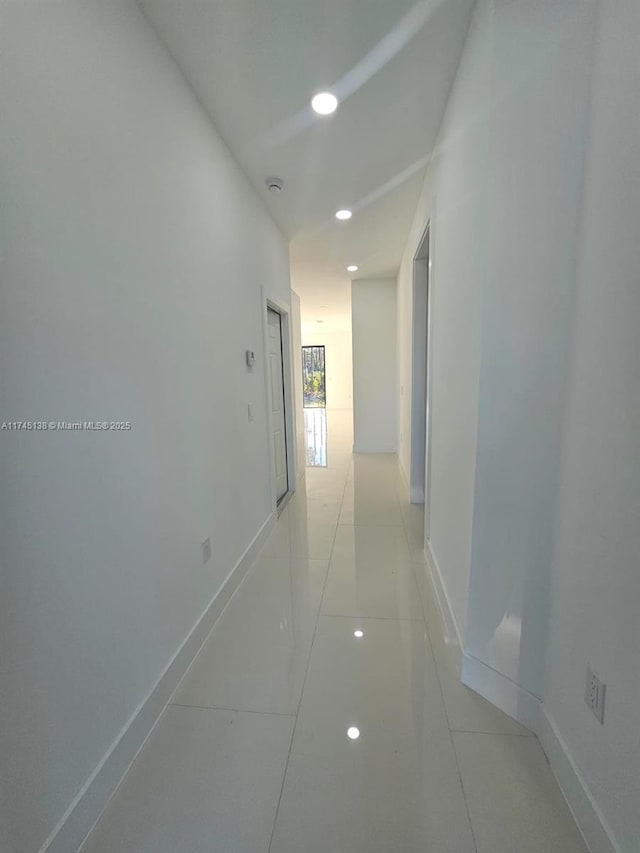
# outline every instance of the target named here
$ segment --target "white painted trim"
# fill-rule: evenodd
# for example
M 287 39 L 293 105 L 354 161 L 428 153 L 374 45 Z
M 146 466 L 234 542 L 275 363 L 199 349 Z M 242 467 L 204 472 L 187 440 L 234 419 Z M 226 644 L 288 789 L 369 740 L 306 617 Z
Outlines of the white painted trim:
M 422 488 L 414 485 L 410 492 L 410 503 L 420 505 L 425 503 L 425 497 L 424 492 Z
M 462 649 L 460 644 L 458 627 L 453 614 L 446 604 L 441 603 L 447 600 L 438 577 L 435 561 L 430 551 L 428 543 L 424 550 L 425 562 L 424 566 L 414 563 L 414 571 L 424 570 L 425 578 L 431 589 L 431 594 L 440 615 L 440 626 L 444 634 L 444 641 L 455 657 L 455 670 L 459 678 L 462 662 Z M 425 615 L 426 619 L 427 609 L 426 602 L 423 601 Z
M 433 194 L 428 224 L 429 234 L 429 253 L 427 322 L 427 389 L 426 412 L 426 462 L 424 498 L 425 512 L 424 531 L 426 540 L 430 539 L 431 531 L 432 486 L 431 481 L 433 432 L 432 428 L 433 412 L 433 388 L 434 318 L 435 304 L 436 256 L 437 196 Z
M 591 853 L 622 853 L 583 776 L 574 761 L 554 721 L 538 698 L 463 650 L 459 628 L 449 599 L 441 572 L 429 541 L 425 545 L 426 569 L 441 615 L 447 643 L 455 648 L 459 656 L 457 662 L 462 669 L 461 682 L 537 734 L 566 801 Z
M 458 623 L 445 586 L 444 579 L 431 545 L 430 540 L 425 540 L 425 555 L 427 564 L 446 633 L 445 639 L 448 643 L 455 642 L 458 648 L 462 651 L 464 648 L 461 634 Z
M 265 393 L 268 435 L 268 458 L 269 468 L 268 473 L 272 511 L 276 511 L 277 501 L 274 473 L 275 469 L 273 454 L 273 419 L 269 399 L 269 367 L 267 310 L 271 309 L 281 316 L 281 327 L 285 423 L 287 470 L 287 492 L 295 492 L 297 483 L 296 470 L 297 465 L 296 454 L 296 442 L 297 438 L 295 416 L 295 406 L 292 346 L 291 309 L 289 304 L 271 296 L 262 287 L 263 341 L 263 354 L 265 385 Z
M 538 720 L 541 703 L 538 698 L 514 682 L 465 651 L 460 630 L 446 588 L 445 582 L 429 540 L 425 544 L 425 557 L 446 633 L 446 642 L 457 645 L 461 654 L 461 681 L 501 710 L 534 732 L 538 731 Z
M 590 853 L 622 853 L 583 776 L 573 760 L 568 748 L 546 708 L 538 698 L 464 651 L 457 622 L 447 594 L 443 578 L 429 541 L 425 545 L 426 569 L 441 615 L 447 642 L 456 649 L 458 656 L 457 663 L 462 669 L 461 681 L 496 706 L 538 735 L 564 797 L 583 836 Z
M 276 522 L 275 513 L 270 514 L 172 658 L 149 693 L 136 709 L 58 823 L 40 849 L 38 853 L 70 853 L 78 850 L 99 818 L 152 731 L 176 689 L 212 630 L 217 620 L 257 556 Z
M 409 499 L 410 493 L 410 489 L 407 474 L 404 468 L 400 454 L 398 454 L 398 465 L 401 476 L 402 486 L 403 490 L 402 497 L 403 498 Z
M 509 679 L 504 675 L 468 653 L 464 650 L 463 655 L 461 681 L 466 685 L 511 717 L 535 733 L 538 731 L 541 702 L 539 698 Z
M 428 429 L 428 412 L 430 389 L 429 383 L 431 350 L 430 329 L 431 324 L 430 309 L 430 273 L 429 264 L 431 236 L 430 219 L 428 219 L 412 261 L 412 323 L 411 374 L 411 433 L 410 456 L 410 503 L 424 503 L 427 480 L 427 466 L 429 434 Z M 426 288 L 423 287 L 423 279 L 426 270 Z M 427 258 L 423 258 L 426 246 Z
M 583 836 L 590 853 L 622 853 L 583 776 L 574 761 L 554 721 L 538 698 L 493 669 L 464 651 L 457 622 L 447 594 L 442 574 L 429 541 L 425 545 L 427 579 L 431 582 L 446 634 L 445 639 L 456 651 L 458 656 L 456 662 L 462 671 L 461 681 L 496 706 L 538 735 L 564 797 Z
M 583 776 L 573 759 L 555 723 L 543 704 L 540 714 L 538 736 L 567 803 L 591 853 L 622 853 Z

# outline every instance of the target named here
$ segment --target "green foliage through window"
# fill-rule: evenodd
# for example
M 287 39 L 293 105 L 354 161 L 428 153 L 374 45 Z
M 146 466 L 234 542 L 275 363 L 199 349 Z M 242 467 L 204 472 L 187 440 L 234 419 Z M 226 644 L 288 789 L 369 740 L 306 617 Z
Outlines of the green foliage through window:
M 325 378 L 325 346 L 303 346 L 302 351 L 302 358 L 304 401 L 304 408 L 326 407 Z

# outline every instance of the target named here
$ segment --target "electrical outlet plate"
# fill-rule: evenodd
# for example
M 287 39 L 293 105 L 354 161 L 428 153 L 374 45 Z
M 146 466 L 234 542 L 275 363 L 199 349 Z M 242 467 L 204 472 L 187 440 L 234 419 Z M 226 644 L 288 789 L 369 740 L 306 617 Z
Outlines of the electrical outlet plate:
M 587 666 L 585 701 L 587 705 L 598 720 L 602 725 L 604 722 L 604 712 L 606 689 L 606 685 L 600 681 L 592 670 L 590 666 Z
M 211 541 L 209 536 L 201 543 L 202 553 L 202 561 L 203 565 L 207 563 L 211 557 Z

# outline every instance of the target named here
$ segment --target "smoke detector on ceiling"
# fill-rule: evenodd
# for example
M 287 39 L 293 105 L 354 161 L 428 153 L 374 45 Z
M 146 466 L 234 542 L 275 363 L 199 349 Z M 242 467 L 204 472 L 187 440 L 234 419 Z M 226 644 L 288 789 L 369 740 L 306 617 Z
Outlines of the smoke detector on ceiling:
M 274 192 L 278 193 L 282 192 L 284 186 L 284 182 L 281 178 L 275 177 L 271 177 L 266 179 L 266 184 L 267 188 L 270 192 Z

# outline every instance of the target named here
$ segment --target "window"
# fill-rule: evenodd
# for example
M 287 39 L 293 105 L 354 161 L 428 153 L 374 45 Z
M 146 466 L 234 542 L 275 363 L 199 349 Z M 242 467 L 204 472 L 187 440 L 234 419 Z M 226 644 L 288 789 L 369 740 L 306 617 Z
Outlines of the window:
M 302 346 L 302 355 L 304 408 L 326 408 L 325 375 L 325 346 Z

